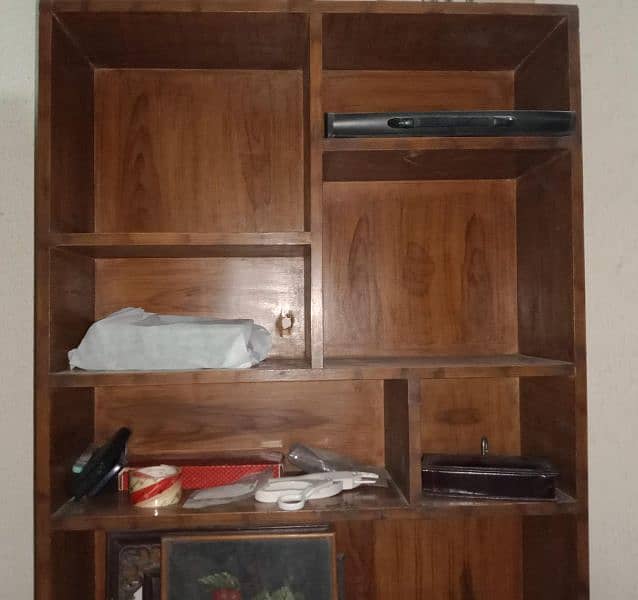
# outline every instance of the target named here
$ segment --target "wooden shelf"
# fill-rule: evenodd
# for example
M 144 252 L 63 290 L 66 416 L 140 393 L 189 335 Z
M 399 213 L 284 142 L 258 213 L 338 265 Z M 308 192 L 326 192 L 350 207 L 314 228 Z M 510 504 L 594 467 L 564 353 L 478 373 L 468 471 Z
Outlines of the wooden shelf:
M 574 141 L 573 136 L 524 136 L 516 137 L 412 137 L 342 138 L 327 138 L 323 140 L 323 152 L 353 152 L 370 150 L 377 151 L 415 151 L 452 150 L 552 150 L 570 149 Z
M 112 372 L 75 370 L 50 373 L 51 387 L 64 388 L 116 386 L 170 385 L 276 381 L 357 380 L 405 379 L 409 377 L 428 379 L 498 377 L 569 376 L 574 375 L 574 364 L 567 362 L 515 354 L 513 355 L 453 357 L 396 358 L 336 358 L 326 359 L 324 369 L 311 369 L 308 361 L 303 359 L 269 359 L 251 369 L 219 369 L 188 371 L 132 371 Z
M 231 233 L 51 233 L 48 237 L 48 247 L 64 249 L 95 258 L 152 257 L 270 256 L 301 256 L 312 241 L 310 232 Z
M 309 502 L 303 510 L 292 512 L 282 511 L 270 505 L 258 503 L 251 499 L 227 505 L 197 510 L 188 510 L 180 506 L 154 510 L 136 508 L 130 505 L 127 494 L 121 493 L 102 496 L 62 506 L 52 517 L 52 527 L 57 530 L 86 530 L 179 529 L 213 527 L 311 524 L 346 520 L 409 519 L 425 519 L 463 516 L 544 515 L 575 513 L 578 508 L 577 501 L 560 491 L 556 501 L 523 502 L 509 501 L 463 500 L 443 498 L 424 498 L 420 504 L 408 504 L 393 484 L 388 488 L 367 488 L 344 493 L 333 498 Z

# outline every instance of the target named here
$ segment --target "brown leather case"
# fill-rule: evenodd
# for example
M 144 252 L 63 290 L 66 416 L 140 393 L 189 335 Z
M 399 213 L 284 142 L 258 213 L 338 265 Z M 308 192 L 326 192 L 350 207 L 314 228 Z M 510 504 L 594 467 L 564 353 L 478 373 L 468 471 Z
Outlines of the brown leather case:
M 532 458 L 508 456 L 457 455 L 427 454 L 422 457 L 422 486 L 425 493 L 439 495 L 494 499 L 543 500 L 554 500 L 556 493 L 556 480 L 559 474 L 547 460 Z

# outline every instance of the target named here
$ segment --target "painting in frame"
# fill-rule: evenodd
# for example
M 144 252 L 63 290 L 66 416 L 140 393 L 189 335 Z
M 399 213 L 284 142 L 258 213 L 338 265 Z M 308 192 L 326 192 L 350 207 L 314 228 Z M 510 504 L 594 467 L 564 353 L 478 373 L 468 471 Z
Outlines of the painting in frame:
M 170 536 L 162 538 L 162 555 L 161 580 L 162 600 L 338 600 L 334 533 L 329 531 L 318 533 L 263 533 L 210 535 Z

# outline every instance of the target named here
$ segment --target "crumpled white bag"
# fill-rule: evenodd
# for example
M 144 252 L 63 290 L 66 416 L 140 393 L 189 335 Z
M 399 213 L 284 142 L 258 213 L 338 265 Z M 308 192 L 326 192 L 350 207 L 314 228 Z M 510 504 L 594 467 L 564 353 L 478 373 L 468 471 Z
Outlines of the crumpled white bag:
M 68 353 L 70 367 L 88 370 L 186 370 L 216 368 L 248 368 L 265 359 L 272 347 L 272 338 L 269 332 L 249 319 L 231 320 L 183 316 L 171 316 L 148 313 L 140 308 L 124 308 L 94 323 L 88 330 L 78 347 Z

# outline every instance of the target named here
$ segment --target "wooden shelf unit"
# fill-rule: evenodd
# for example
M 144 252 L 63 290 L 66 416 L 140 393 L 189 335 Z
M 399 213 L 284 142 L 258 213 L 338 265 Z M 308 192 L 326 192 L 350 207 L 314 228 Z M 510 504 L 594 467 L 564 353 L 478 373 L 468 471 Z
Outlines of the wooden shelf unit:
M 106 533 L 129 530 L 201 530 L 331 523 L 344 556 L 346 598 L 360 600 L 470 597 L 479 600 L 585 600 L 588 596 L 586 392 L 581 129 L 566 137 L 324 139 L 324 112 L 514 109 L 581 111 L 577 9 L 567 6 L 290 0 L 49 0 L 41 2 L 36 247 L 36 595 L 39 600 L 104 599 Z M 119 493 L 67 505 L 70 465 L 89 443 L 101 442 L 120 426 L 132 427 L 131 452 L 156 457 L 282 447 L 298 442 L 325 447 L 388 470 L 390 487 L 356 490 L 289 514 L 251 501 L 200 511 L 172 508 L 154 514 L 133 508 Z M 126 305 L 156 312 L 253 318 L 273 332 L 272 356 L 253 369 L 144 372 L 69 372 L 67 356 L 92 322 Z M 488 435 L 492 452 L 548 457 L 562 473 L 556 502 L 492 502 L 423 496 L 420 483 L 420 457 L 427 452 L 477 452 L 481 436 Z M 277 322 L 283 310 L 294 315 L 292 334 L 282 336 Z

